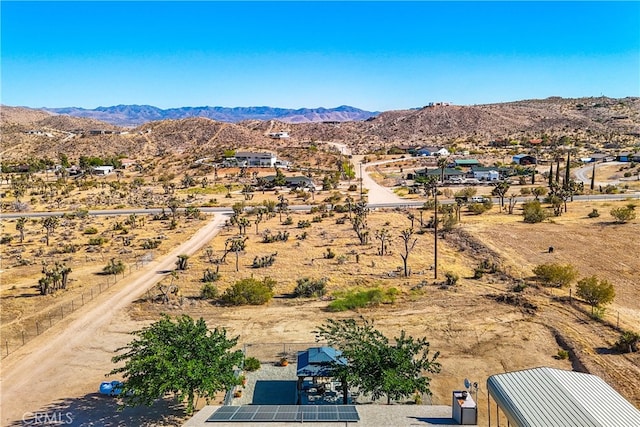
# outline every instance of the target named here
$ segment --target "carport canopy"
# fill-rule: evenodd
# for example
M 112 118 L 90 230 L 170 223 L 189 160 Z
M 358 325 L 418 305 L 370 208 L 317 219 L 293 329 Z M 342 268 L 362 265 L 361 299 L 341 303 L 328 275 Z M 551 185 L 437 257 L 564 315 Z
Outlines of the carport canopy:
M 600 378 L 594 375 L 546 367 L 542 367 L 490 376 L 487 381 L 488 395 L 493 398 L 512 426 L 521 427 L 543 427 L 552 426 L 575 427 L 599 427 L 640 426 L 640 411 Z

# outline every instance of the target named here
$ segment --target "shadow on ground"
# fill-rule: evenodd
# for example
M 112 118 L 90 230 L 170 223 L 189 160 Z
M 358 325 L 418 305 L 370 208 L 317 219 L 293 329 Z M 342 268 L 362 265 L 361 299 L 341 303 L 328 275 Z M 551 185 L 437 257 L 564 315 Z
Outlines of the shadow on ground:
M 9 423 L 8 426 L 52 426 L 95 427 L 132 426 L 148 427 L 155 426 L 181 426 L 186 420 L 183 405 L 168 399 L 157 401 L 152 407 L 140 406 L 118 410 L 119 399 L 95 393 L 91 393 L 79 398 L 71 398 L 56 402 L 42 408 L 24 414 L 23 419 L 15 420 Z

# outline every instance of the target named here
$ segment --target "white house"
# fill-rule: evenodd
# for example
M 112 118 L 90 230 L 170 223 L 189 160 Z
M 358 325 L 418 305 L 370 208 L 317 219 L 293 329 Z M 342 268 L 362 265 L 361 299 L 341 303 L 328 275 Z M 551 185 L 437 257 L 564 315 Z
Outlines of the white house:
M 425 146 L 427 147 L 422 147 L 415 151 L 417 157 L 418 156 L 443 156 L 445 157 L 450 155 L 449 151 L 446 148 L 442 147 L 433 147 Z
M 269 136 L 270 137 L 274 139 L 279 139 L 288 138 L 290 137 L 287 131 L 281 131 L 279 132 L 270 133 Z
M 250 167 L 274 167 L 277 161 L 277 157 L 274 153 L 270 152 L 236 152 L 235 157 L 239 165 L 244 165 Z
M 477 167 L 472 169 L 473 177 L 474 178 L 481 181 L 498 181 L 500 178 L 500 174 L 498 170 L 490 168 Z
M 93 168 L 93 174 L 96 175 L 100 175 L 104 176 L 108 175 L 114 171 L 114 167 L 109 165 L 105 166 L 97 166 Z

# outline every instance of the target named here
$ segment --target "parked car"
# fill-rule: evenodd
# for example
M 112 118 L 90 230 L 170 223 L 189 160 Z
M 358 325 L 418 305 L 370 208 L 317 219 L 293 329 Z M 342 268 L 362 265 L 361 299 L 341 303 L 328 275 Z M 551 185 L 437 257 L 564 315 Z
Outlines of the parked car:
M 483 203 L 485 200 L 486 199 L 482 196 L 472 196 L 471 198 L 471 202 L 474 203 Z
M 102 395 L 116 396 L 120 395 L 122 392 L 124 384 L 120 381 L 105 381 L 100 384 L 99 391 Z

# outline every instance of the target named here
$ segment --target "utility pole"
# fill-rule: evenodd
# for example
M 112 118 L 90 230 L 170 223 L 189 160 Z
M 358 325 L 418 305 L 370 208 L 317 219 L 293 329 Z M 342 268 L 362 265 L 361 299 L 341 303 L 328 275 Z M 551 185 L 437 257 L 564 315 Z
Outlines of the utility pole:
M 438 230 L 438 215 L 437 184 L 434 187 L 434 279 L 438 279 L 438 242 L 437 238 Z

